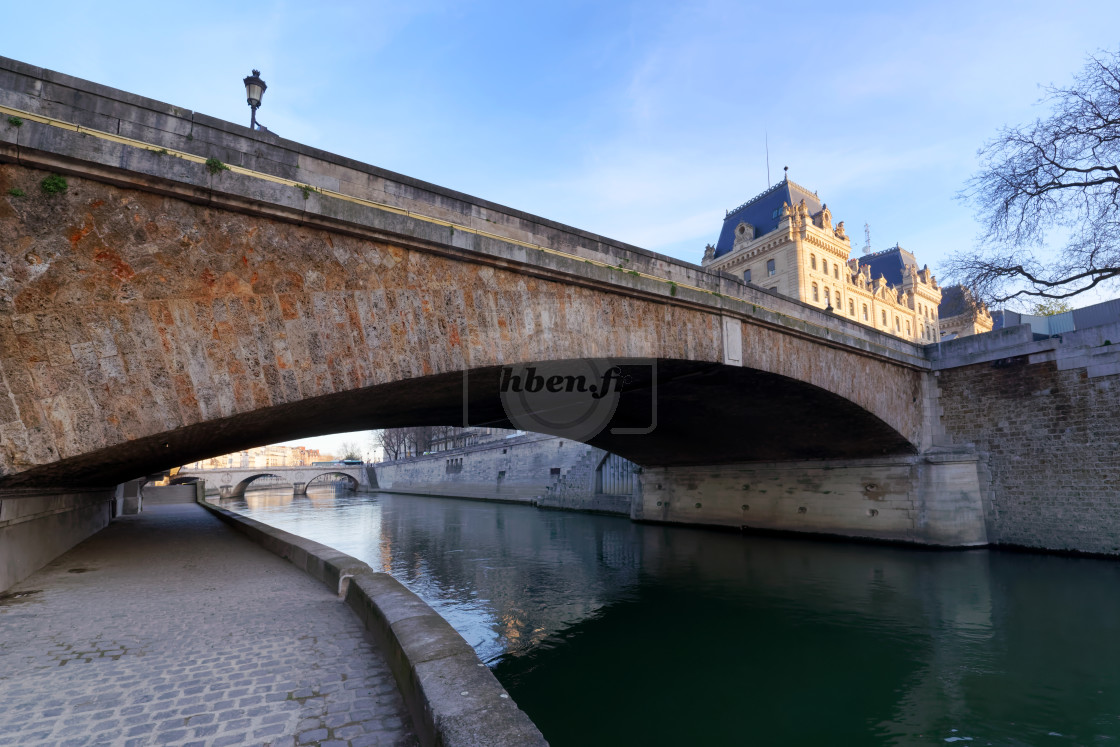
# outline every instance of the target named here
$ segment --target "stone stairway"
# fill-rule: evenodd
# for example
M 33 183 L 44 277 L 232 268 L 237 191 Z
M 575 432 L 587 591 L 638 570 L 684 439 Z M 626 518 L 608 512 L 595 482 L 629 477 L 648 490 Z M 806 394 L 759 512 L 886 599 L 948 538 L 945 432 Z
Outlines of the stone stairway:
M 631 496 L 614 496 L 595 493 L 595 470 L 607 453 L 599 448 L 588 447 L 588 452 L 567 470 L 561 474 L 538 501 L 538 505 L 543 508 L 567 509 L 589 511 L 614 514 L 630 515 Z

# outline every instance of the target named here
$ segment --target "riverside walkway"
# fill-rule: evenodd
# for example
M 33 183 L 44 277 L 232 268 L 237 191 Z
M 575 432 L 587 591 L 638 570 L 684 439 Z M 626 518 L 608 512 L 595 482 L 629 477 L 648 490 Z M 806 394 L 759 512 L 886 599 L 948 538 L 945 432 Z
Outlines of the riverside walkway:
M 405 705 L 382 654 L 369 643 L 356 616 L 319 583 L 285 561 L 250 542 L 196 504 L 149 506 L 141 515 L 121 517 L 0 597 L 0 745 L 315 745 L 411 745 L 416 743 Z

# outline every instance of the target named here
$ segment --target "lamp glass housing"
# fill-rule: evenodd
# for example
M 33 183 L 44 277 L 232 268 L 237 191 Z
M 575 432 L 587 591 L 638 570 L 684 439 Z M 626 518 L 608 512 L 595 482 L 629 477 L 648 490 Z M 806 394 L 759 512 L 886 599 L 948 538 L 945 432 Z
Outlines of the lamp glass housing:
M 263 94 L 267 87 L 266 83 L 261 79 L 259 70 L 254 69 L 251 75 L 244 78 L 243 82 L 245 86 L 248 105 L 254 109 L 260 106 Z

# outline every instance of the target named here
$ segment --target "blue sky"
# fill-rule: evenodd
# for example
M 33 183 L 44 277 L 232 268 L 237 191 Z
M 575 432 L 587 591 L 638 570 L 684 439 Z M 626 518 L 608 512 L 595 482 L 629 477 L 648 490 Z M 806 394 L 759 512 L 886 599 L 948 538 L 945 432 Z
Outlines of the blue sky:
M 1 54 L 237 122 L 249 122 L 241 79 L 255 66 L 269 85 L 258 119 L 285 137 L 693 262 L 718 235 L 724 212 L 767 188 L 765 139 L 769 140 L 771 179 L 776 182 L 787 164 L 792 179 L 817 191 L 861 248 L 866 221 L 875 251 L 899 242 L 936 271 L 950 250 L 972 247 L 978 229 L 969 206 L 954 198 L 977 165 L 976 151 L 1002 127 L 1044 115 L 1039 84 L 1067 84 L 1090 52 L 1120 45 L 1120 3 L 1110 2 L 728 2 L 412 2 L 79 3 L 6 3 Z

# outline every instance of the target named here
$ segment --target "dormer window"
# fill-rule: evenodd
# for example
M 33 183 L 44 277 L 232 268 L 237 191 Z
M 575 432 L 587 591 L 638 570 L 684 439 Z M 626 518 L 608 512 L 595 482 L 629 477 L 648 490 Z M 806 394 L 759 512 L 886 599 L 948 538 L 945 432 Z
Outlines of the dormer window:
M 736 229 L 736 241 L 746 241 L 753 240 L 756 234 L 754 226 L 752 224 L 745 222 L 741 222 Z

